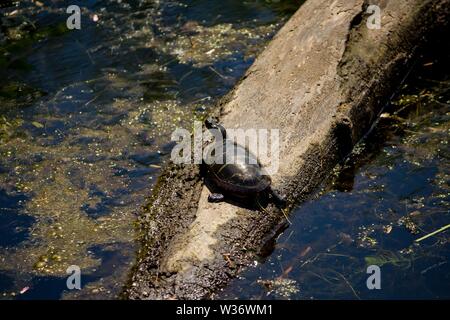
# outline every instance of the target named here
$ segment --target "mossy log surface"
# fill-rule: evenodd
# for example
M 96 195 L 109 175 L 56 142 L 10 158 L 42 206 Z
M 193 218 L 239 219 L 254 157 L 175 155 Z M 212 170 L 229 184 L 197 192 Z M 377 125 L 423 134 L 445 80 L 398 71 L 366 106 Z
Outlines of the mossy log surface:
M 381 7 L 381 29 L 368 29 L 367 24 L 369 2 L 362 0 L 308 0 L 278 33 L 235 88 L 219 102 L 215 112 L 226 128 L 279 128 L 281 157 L 278 173 L 272 176 L 274 187 L 287 197 L 291 205 L 303 201 L 327 176 L 338 162 L 349 153 L 356 142 L 366 134 L 389 99 L 400 85 L 427 39 L 437 30 L 448 27 L 450 0 L 419 0 L 369 1 Z M 265 254 L 279 231 L 285 226 L 286 220 L 282 212 L 270 205 L 265 212 L 248 210 L 228 203 L 207 203 L 209 191 L 203 183 L 198 165 L 170 165 L 163 172 L 146 211 L 140 218 L 143 246 L 125 294 L 130 299 L 197 299 L 214 297 L 214 293 L 253 261 L 256 255 Z

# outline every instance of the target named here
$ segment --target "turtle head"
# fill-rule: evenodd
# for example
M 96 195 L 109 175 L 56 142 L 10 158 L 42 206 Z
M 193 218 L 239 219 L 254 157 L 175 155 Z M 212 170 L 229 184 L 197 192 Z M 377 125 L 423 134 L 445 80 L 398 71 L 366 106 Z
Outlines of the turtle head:
M 226 139 L 226 129 L 213 118 L 212 117 L 208 117 L 205 121 L 205 125 L 207 129 L 215 129 L 220 131 L 223 137 L 223 139 Z
M 213 119 L 215 118 L 209 117 L 208 118 L 204 120 L 206 121 L 204 123 L 207 129 L 216 129 L 218 124 L 217 120 Z

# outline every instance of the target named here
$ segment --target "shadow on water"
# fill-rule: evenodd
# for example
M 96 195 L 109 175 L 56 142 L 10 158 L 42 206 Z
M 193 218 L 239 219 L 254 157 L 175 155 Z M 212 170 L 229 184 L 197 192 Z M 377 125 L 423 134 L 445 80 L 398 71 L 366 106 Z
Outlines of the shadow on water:
M 228 299 L 245 298 L 254 299 L 441 299 L 450 297 L 450 262 L 449 232 L 445 231 L 419 242 L 414 241 L 450 223 L 450 161 L 449 135 L 450 125 L 450 52 L 447 44 L 440 42 L 427 48 L 427 54 L 420 59 L 401 90 L 387 107 L 371 133 L 356 146 L 353 152 L 344 163 L 336 168 L 332 176 L 310 200 L 297 207 L 291 215 L 292 225 L 278 238 L 275 248 L 270 257 L 257 261 L 217 297 Z M 366 283 L 369 276 L 366 269 L 370 265 L 378 265 L 381 271 L 381 290 L 369 290 Z
M 135 218 L 150 193 L 161 168 L 169 156 L 173 143 L 169 142 L 172 131 L 178 127 L 191 128 L 193 120 L 207 112 L 217 98 L 228 92 L 251 64 L 255 56 L 302 1 L 228 1 L 223 3 L 207 1 L 152 1 L 142 0 L 124 1 L 106 0 L 72 1 L 57 0 L 37 2 L 21 1 L 18 9 L 0 9 L 0 255 L 0 296 L 7 298 L 114 298 L 119 294 L 135 257 Z M 83 290 L 77 292 L 64 290 L 66 270 L 69 265 L 78 265 L 82 271 Z M 82 9 L 81 30 L 66 29 L 67 5 L 78 4 Z M 20 291 L 27 286 L 29 291 L 20 296 Z

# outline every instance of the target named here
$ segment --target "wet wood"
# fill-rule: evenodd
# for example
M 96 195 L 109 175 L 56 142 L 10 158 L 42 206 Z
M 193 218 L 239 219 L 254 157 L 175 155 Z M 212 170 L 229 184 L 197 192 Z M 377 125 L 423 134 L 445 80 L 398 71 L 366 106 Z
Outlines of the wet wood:
M 226 127 L 280 129 L 282 158 L 278 172 L 272 176 L 274 186 L 287 197 L 291 205 L 303 201 L 326 177 L 337 163 L 350 152 L 355 143 L 369 130 L 386 103 L 401 83 L 426 40 L 438 28 L 446 28 L 450 9 L 449 0 L 416 0 L 370 1 L 381 9 L 381 29 L 371 29 L 366 26 L 371 15 L 367 13 L 368 3 L 363 0 L 308 0 L 278 33 L 235 88 L 217 107 L 217 113 Z M 208 203 L 207 198 L 209 191 L 202 183 L 197 165 L 184 166 L 170 165 L 164 172 L 147 210 L 141 219 L 144 246 L 126 292 L 127 296 L 134 299 L 201 298 L 209 297 L 245 268 L 259 254 L 269 253 L 274 238 L 285 226 L 286 220 L 283 214 L 273 206 L 266 207 L 266 212 L 248 210 L 226 203 Z

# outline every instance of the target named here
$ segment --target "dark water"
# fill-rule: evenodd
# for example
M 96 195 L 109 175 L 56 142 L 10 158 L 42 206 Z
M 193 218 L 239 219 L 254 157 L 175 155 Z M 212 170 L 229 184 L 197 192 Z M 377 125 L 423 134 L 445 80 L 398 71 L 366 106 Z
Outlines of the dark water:
M 450 229 L 419 242 L 414 241 L 450 223 L 450 147 L 449 142 L 450 122 L 450 49 L 443 39 L 434 46 L 427 48 L 425 56 L 420 59 L 398 95 L 386 109 L 380 120 L 369 135 L 362 141 L 344 164 L 337 167 L 332 177 L 312 199 L 296 208 L 290 218 L 292 224 L 278 239 L 275 251 L 267 258 L 257 262 L 218 296 L 227 299 L 243 298 L 256 299 L 450 299 Z M 369 290 L 366 284 L 368 277 L 367 268 L 370 264 L 380 266 L 381 289 Z
M 7 298 L 34 299 L 113 298 L 119 294 L 135 256 L 135 217 L 140 211 L 171 148 L 170 135 L 176 127 L 190 128 L 192 121 L 208 110 L 217 98 L 229 91 L 280 26 L 299 5 L 299 1 L 144 1 L 97 0 L 81 1 L 40 0 L 41 5 L 23 0 L 17 9 L 1 9 L 0 64 L 0 296 Z M 82 291 L 66 290 L 66 268 L 77 264 L 82 270 Z M 74 3 L 82 8 L 81 30 L 67 30 L 66 25 L 66 7 Z
M 139 213 L 170 150 L 170 134 L 177 127 L 189 127 L 195 118 L 207 112 L 217 98 L 229 91 L 253 61 L 255 56 L 298 5 L 299 1 L 76 1 L 43 1 L 43 8 L 23 0 L 18 13 L 9 16 L 13 9 L 3 9 L 0 46 L 0 294 L 4 298 L 30 299 L 113 298 L 119 294 L 135 256 L 135 216 Z M 260 260 L 221 293 L 222 298 L 306 299 L 407 298 L 450 298 L 449 229 L 416 244 L 414 240 L 450 223 L 449 209 L 450 149 L 448 145 L 450 102 L 449 56 L 442 42 L 420 61 L 403 88 L 369 136 L 361 142 L 345 164 L 337 168 L 333 176 L 311 200 L 297 208 L 290 217 L 293 224 L 279 237 L 275 251 L 268 257 Z M 65 28 L 66 6 L 79 3 L 82 9 L 82 30 L 69 31 Z M 81 266 L 83 291 L 66 290 L 66 268 L 73 264 Z M 381 267 L 381 290 L 368 290 L 366 267 L 375 264 Z

